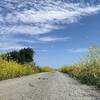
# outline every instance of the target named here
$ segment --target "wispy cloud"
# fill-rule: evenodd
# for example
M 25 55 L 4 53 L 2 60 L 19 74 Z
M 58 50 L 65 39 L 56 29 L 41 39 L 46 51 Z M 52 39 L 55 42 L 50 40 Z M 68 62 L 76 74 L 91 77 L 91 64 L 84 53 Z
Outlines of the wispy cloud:
M 26 48 L 27 46 L 21 43 L 21 42 L 30 43 L 28 44 L 32 43 L 35 43 L 35 41 L 28 40 L 24 40 L 16 38 L 16 40 L 14 37 L 14 39 L 10 37 L 9 38 L 6 36 L 2 36 L 1 34 L 0 41 L 0 52 L 3 51 L 4 52 L 14 50 L 18 50 L 22 48 Z M 28 47 L 31 47 L 30 44 Z
M 45 49 L 41 49 L 43 50 L 36 50 L 36 52 L 47 53 L 49 51 Z
M 89 49 L 85 48 L 78 48 L 74 49 L 67 49 L 67 52 L 74 53 L 80 53 L 85 52 Z
M 17 39 L 17 40 L 15 40 L 11 38 L 9 38 L 9 44 L 7 41 L 8 37 L 7 39 L 6 35 L 12 36 L 11 35 L 17 34 L 21 34 L 35 35 L 45 34 L 54 30 L 56 30 L 62 28 L 60 24 L 70 24 L 76 22 L 78 22 L 80 18 L 94 14 L 99 12 L 100 10 L 100 4 L 96 5 L 91 5 L 83 3 L 78 2 L 70 3 L 64 1 L 66 0 L 57 0 L 59 1 L 53 0 L 39 0 L 41 1 L 35 0 L 24 0 L 24 2 L 20 0 L 1 0 L 0 3 L 0 35 L 4 35 L 6 39 L 4 40 L 7 42 L 5 46 L 5 47 L 1 45 L 1 48 L 8 48 L 10 46 L 12 49 L 12 45 L 18 48 L 25 46 L 23 45 L 18 44 L 18 40 L 20 42 L 21 41 L 30 43 L 34 43 L 31 41 L 27 40 L 23 38 L 25 36 L 22 36 L 22 40 Z M 49 37 L 48 36 L 46 37 L 38 37 L 36 42 L 42 41 L 43 42 L 62 41 L 68 39 L 68 38 Z M 80 52 L 83 50 L 76 50 L 76 52 Z M 12 41 L 13 43 L 13 44 L 11 43 Z M 1 39 L 0 41 L 1 43 Z M 33 40 L 34 42 L 34 39 Z M 73 53 L 73 50 L 72 51 Z
M 3 46 L 0 42 L 0 53 L 3 53 L 8 51 L 17 50 L 21 49 L 26 47 L 27 46 L 19 45 L 21 44 L 11 43 L 3 43 Z
M 35 34 L 43 34 L 49 32 L 53 30 L 58 29 L 58 26 L 56 25 L 63 23 L 67 23 L 65 24 L 77 22 L 82 16 L 87 16 L 96 13 L 100 11 L 100 5 L 94 5 L 90 6 L 85 4 L 75 3 L 67 3 L 63 1 L 59 1 L 49 0 L 47 2 L 42 0 L 39 1 L 38 4 L 34 1 L 29 1 L 25 0 L 25 2 L 20 2 L 22 1 L 17 0 L 17 3 L 15 2 L 14 1 L 15 5 L 12 3 L 10 2 L 13 2 L 9 0 L 9 2 L 4 5 L 3 4 L 1 5 L 5 7 L 3 9 L 3 7 L 1 8 L 0 19 L 0 24 L 1 22 L 0 29 L 1 33 L 9 34 L 14 33 L 20 33 Z M 4 29 L 7 30 L 5 33 Z M 28 8 L 29 6 L 29 10 Z
M 57 38 L 59 37 L 50 37 L 46 36 L 48 37 L 42 37 L 38 38 L 39 41 L 46 42 L 53 42 L 58 41 L 62 41 L 70 39 L 69 37 Z

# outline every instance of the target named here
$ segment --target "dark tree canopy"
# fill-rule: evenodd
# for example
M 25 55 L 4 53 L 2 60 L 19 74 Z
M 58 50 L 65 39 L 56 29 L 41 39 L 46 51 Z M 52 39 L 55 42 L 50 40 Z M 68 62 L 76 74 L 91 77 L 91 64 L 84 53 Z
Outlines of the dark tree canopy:
M 19 52 L 20 58 L 20 62 L 23 63 L 32 62 L 33 61 L 33 57 L 34 51 L 30 48 L 23 48 L 25 49 L 21 49 Z
M 7 59 L 9 62 L 9 60 L 13 60 L 17 62 L 22 64 L 32 62 L 34 62 L 33 58 L 34 54 L 34 52 L 32 48 L 26 48 L 22 49 L 18 51 L 13 51 L 2 55 L 2 57 Z

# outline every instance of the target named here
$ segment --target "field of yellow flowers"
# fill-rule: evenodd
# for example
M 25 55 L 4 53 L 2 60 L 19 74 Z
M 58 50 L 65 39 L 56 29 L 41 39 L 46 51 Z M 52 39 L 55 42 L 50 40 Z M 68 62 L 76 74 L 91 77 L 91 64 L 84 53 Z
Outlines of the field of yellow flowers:
M 48 66 L 42 66 L 44 67 L 40 67 L 40 71 L 43 72 L 52 72 L 53 70 L 54 69 Z
M 64 66 L 59 69 L 60 72 L 67 73 L 73 77 L 77 78 L 78 79 L 83 83 L 90 85 L 95 85 L 99 90 L 100 88 L 100 47 L 93 47 L 89 49 L 87 56 L 84 60 L 84 61 L 77 64 L 74 64 L 70 66 Z
M 0 80 L 4 80 L 5 79 L 17 77 L 25 75 L 32 74 L 34 72 L 32 66 L 32 64 L 24 64 L 22 65 L 17 63 L 13 61 L 9 61 L 9 62 L 5 60 L 4 61 L 1 57 L 0 60 Z

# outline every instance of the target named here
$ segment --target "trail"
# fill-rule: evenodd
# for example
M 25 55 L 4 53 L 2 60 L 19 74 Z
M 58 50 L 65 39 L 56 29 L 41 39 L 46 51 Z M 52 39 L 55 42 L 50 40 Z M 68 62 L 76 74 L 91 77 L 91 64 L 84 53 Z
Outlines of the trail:
M 100 100 L 100 92 L 96 90 L 92 87 L 90 87 L 86 85 L 80 84 L 78 81 L 71 78 L 67 75 L 61 74 L 63 73 L 56 72 L 54 73 L 41 73 L 33 75 L 21 77 L 22 78 L 18 78 L 6 80 L 0 82 L 0 100 Z

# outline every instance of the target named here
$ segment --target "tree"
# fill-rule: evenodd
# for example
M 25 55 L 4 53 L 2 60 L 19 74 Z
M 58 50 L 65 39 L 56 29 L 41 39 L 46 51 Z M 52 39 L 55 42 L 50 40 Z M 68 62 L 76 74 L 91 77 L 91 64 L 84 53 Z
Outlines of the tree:
M 21 49 L 19 52 L 20 56 L 20 60 L 18 60 L 22 63 L 24 63 L 33 62 L 33 58 L 34 52 L 31 48 L 23 48 L 25 49 Z
M 34 63 L 33 56 L 34 56 L 34 52 L 32 48 L 25 48 L 18 51 L 15 51 L 9 52 L 5 54 L 1 55 L 2 58 L 8 60 L 6 61 L 13 60 L 17 62 L 22 64 L 32 62 Z
M 11 59 L 17 62 L 19 61 L 19 56 L 20 58 L 19 52 L 15 51 L 10 52 L 8 53 L 9 55 L 9 59 Z

